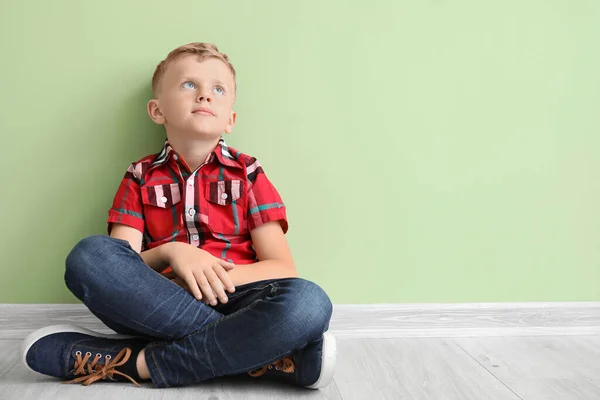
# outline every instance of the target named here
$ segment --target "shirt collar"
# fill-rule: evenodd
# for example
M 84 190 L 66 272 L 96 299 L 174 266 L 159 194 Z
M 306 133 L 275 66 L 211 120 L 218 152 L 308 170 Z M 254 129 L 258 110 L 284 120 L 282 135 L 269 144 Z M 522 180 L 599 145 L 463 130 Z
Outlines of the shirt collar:
M 217 159 L 221 165 L 239 168 L 243 168 L 236 155 L 232 155 L 229 148 L 221 136 L 217 145 L 210 154 L 209 163 Z M 167 139 L 166 139 L 160 152 L 149 168 L 151 169 L 165 164 L 172 157 L 176 155 L 176 151 L 171 146 Z

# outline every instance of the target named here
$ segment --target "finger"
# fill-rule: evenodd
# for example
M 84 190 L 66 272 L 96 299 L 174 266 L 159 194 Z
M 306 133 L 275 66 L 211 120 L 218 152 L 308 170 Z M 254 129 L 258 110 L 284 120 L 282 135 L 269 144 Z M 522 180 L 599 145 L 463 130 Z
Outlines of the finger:
M 219 266 L 215 267 L 214 270 L 218 277 L 221 281 L 224 286 L 225 289 L 230 293 L 234 293 L 235 291 L 235 286 L 234 286 L 228 273 L 222 268 Z
M 220 302 L 224 304 L 227 303 L 228 299 L 227 295 L 225 293 L 223 284 L 216 273 L 213 271 L 206 271 L 205 275 L 209 281 L 214 292 L 218 298 Z M 216 264 L 214 268 L 219 268 Z
M 209 296 L 205 295 L 203 295 L 202 302 L 207 305 L 211 305 L 209 300 Z M 212 290 L 212 288 L 211 287 L 210 292 L 212 295 L 212 297 L 216 298 L 216 296 Z
M 228 271 L 233 269 L 235 268 L 235 264 L 231 263 L 221 259 L 217 259 L 218 263 L 226 270 Z
M 201 290 L 198 285 L 197 281 L 194 276 L 193 273 L 189 273 L 184 279 L 184 281 L 187 285 L 192 294 L 196 299 L 201 300 L 203 296 Z
M 212 305 L 216 305 L 217 303 L 216 297 L 212 290 L 211 286 L 206 277 L 203 271 L 199 271 L 194 274 L 197 283 L 203 295 Z

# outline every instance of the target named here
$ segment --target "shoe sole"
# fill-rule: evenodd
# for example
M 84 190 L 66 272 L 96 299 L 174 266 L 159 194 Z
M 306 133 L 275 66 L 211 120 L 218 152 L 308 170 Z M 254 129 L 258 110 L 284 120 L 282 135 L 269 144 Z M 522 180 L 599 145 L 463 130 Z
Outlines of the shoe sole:
M 28 335 L 23 341 L 21 345 L 22 359 L 23 364 L 32 372 L 37 372 L 30 368 L 26 361 L 26 357 L 27 353 L 33 344 L 42 338 L 55 333 L 72 332 L 85 334 L 97 337 L 115 339 L 123 339 L 134 338 L 135 336 L 116 334 L 105 334 L 86 329 L 75 325 L 65 324 L 60 325 L 54 325 L 45 327 L 37 330 Z
M 327 332 L 323 334 L 322 360 L 320 376 L 314 384 L 305 387 L 312 389 L 319 389 L 327 386 L 333 378 L 336 360 L 336 341 L 334 336 L 330 333 Z

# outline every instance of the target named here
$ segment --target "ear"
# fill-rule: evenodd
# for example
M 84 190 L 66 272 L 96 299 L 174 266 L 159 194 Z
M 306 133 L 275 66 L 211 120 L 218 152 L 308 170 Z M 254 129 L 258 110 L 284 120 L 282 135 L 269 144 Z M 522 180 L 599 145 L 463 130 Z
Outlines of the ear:
M 230 117 L 228 123 L 225 128 L 225 133 L 230 134 L 232 131 L 234 126 L 235 126 L 237 114 L 235 111 L 231 111 Z
M 153 122 L 160 125 L 164 124 L 166 120 L 160 109 L 158 99 L 153 99 L 148 102 L 147 106 L 147 110 L 149 115 Z

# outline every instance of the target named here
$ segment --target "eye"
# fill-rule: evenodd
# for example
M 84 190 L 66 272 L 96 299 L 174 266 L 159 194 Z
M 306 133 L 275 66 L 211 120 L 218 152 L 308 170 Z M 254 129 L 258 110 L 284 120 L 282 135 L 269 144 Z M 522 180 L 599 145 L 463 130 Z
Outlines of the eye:
M 213 88 L 213 92 L 217 94 L 222 95 L 224 94 L 224 89 L 220 86 L 216 86 Z
M 191 81 L 187 81 L 182 84 L 182 86 L 183 88 L 188 89 L 196 89 L 196 85 L 192 82 Z

